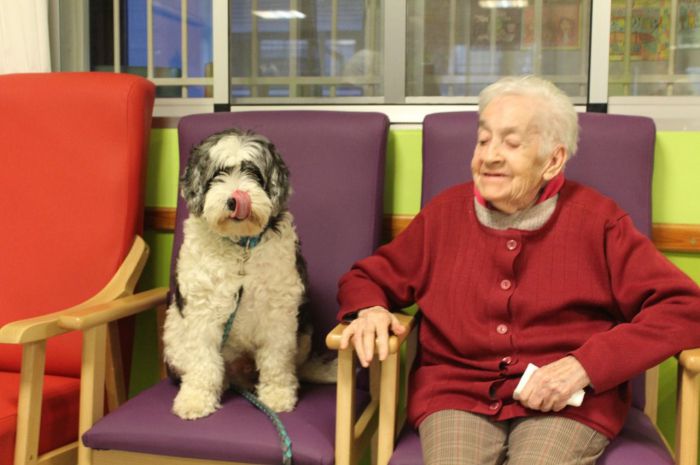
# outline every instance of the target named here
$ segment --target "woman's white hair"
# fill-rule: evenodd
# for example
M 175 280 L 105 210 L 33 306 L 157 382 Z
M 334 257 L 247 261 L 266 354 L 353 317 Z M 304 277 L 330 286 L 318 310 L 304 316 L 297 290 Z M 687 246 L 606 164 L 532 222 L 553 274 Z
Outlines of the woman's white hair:
M 479 96 L 479 113 L 483 112 L 490 102 L 496 98 L 507 95 L 525 96 L 537 99 L 541 104 L 536 106 L 537 110 L 535 123 L 538 131 L 542 138 L 541 155 L 550 154 L 557 145 L 563 145 L 567 152 L 567 159 L 574 155 L 577 149 L 579 130 L 577 113 L 569 97 L 565 94 L 551 82 L 533 75 L 526 76 L 510 77 L 503 78 L 483 89 Z

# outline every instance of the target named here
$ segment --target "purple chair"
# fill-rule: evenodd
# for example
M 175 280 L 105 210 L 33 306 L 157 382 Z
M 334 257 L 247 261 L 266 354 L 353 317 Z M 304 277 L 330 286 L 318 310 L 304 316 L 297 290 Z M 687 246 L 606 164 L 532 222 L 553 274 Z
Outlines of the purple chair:
M 655 124 L 648 118 L 588 113 L 578 115 L 581 131 L 578 151 L 568 164 L 565 171 L 567 177 L 592 187 L 616 200 L 618 204 L 630 214 L 637 228 L 647 236 L 651 236 L 651 186 L 653 167 L 655 136 Z M 474 112 L 453 112 L 429 115 L 423 122 L 423 168 L 422 201 L 423 206 L 434 196 L 448 187 L 471 180 L 470 161 L 477 142 L 478 113 Z M 621 434 L 612 442 L 598 461 L 602 465 L 673 464 L 673 458 L 649 416 L 645 415 L 645 374 L 631 381 L 633 404 Z M 389 464 L 394 465 L 422 465 L 422 455 L 418 433 L 407 424 L 400 432 Z M 652 398 L 647 410 L 655 420 L 656 399 Z M 654 396 L 657 382 L 655 373 L 650 373 L 652 388 Z M 380 423 L 380 435 L 385 427 Z
M 249 129 L 265 135 L 275 144 L 288 166 L 293 190 L 289 205 L 294 215 L 304 257 L 308 265 L 310 310 L 314 317 L 317 349 L 325 348 L 323 338 L 336 324 L 337 305 L 336 301 L 337 281 L 353 262 L 372 253 L 379 243 L 381 229 L 384 162 L 389 119 L 378 113 L 315 111 L 261 111 L 196 115 L 185 117 L 179 123 L 180 166 L 184 168 L 191 149 L 207 136 L 231 127 Z M 280 464 L 282 455 L 279 437 L 271 421 L 244 398 L 228 392 L 224 397 L 222 408 L 208 417 L 192 421 L 182 420 L 170 411 L 178 387 L 169 380 L 164 380 L 130 400 L 119 409 L 100 420 L 83 437 L 84 444 L 91 449 L 93 463 L 175 463 L 182 464 L 184 458 L 204 460 L 191 463 L 237 463 Z M 293 460 L 296 465 L 332 464 L 335 460 L 336 385 L 302 385 L 298 405 L 293 412 L 279 415 L 292 441 Z M 338 406 L 350 417 L 369 404 L 376 411 L 378 402 L 369 403 L 369 394 L 358 389 L 352 396 L 353 402 Z M 173 253 L 174 266 L 182 241 L 182 223 L 188 214 L 184 200 L 179 199 Z

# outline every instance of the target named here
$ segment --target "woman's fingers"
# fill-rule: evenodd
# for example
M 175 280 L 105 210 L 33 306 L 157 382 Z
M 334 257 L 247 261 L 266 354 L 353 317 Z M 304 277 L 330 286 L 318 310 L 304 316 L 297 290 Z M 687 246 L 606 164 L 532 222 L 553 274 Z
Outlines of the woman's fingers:
M 385 360 L 388 354 L 388 338 L 389 326 L 395 332 L 399 334 L 405 330 L 396 317 L 386 309 L 381 307 L 372 307 L 358 312 L 358 317 L 354 320 L 346 327 L 341 335 L 340 348 L 345 350 L 351 342 L 354 347 L 361 364 L 366 367 L 370 364 L 373 358 L 376 344 L 376 349 L 380 360 Z

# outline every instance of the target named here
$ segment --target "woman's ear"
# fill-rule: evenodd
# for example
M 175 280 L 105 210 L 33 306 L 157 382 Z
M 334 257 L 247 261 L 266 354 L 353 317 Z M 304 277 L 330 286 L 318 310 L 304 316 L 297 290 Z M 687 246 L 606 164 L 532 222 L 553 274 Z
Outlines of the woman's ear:
M 550 155 L 548 159 L 547 165 L 543 174 L 543 178 L 545 181 L 549 181 L 558 175 L 563 169 L 567 159 L 567 153 L 566 148 L 562 145 L 558 145 Z

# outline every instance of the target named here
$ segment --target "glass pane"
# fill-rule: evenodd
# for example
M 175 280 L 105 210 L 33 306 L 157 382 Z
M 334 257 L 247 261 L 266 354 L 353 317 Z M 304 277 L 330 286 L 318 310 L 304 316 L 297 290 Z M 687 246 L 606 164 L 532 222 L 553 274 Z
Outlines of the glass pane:
M 545 76 L 561 87 L 578 103 L 585 103 L 588 84 L 588 61 L 590 34 L 590 0 L 536 0 L 512 1 L 525 7 L 486 7 L 490 2 L 480 0 L 408 0 L 407 37 L 406 51 L 407 65 L 407 96 L 475 96 L 487 85 L 502 76 L 518 74 L 536 74 Z
M 190 0 L 187 5 L 187 46 L 188 50 L 187 63 L 187 77 L 213 77 L 213 46 L 212 39 L 213 35 L 212 22 L 212 0 Z M 212 86 L 188 86 L 187 97 L 213 97 L 213 92 Z
M 369 97 L 382 95 L 381 71 L 381 0 L 230 0 L 231 19 L 230 68 L 232 83 L 231 93 L 233 103 L 249 97 L 270 101 L 293 98 L 321 99 L 331 97 Z
M 120 52 L 119 60 L 121 71 L 156 78 L 157 97 L 211 97 L 211 86 L 180 84 L 176 82 L 159 83 L 157 78 L 199 78 L 212 76 L 212 0 L 191 0 L 187 2 L 187 11 L 184 20 L 187 36 L 186 53 L 183 52 L 182 37 L 183 33 L 182 0 L 152 0 L 152 28 L 153 48 L 151 52 L 152 68 L 149 75 L 148 24 L 147 0 L 121 0 L 120 5 Z M 114 70 L 114 41 L 112 0 L 90 0 L 90 42 L 91 70 Z M 185 61 L 188 69 L 183 73 Z
M 610 96 L 627 95 L 638 96 L 661 95 L 700 95 L 700 3 L 696 0 L 612 0 L 610 52 L 609 91 Z
M 113 6 L 111 1 L 99 0 L 90 0 L 89 5 L 89 10 L 90 58 L 90 71 L 114 71 L 114 38 Z

